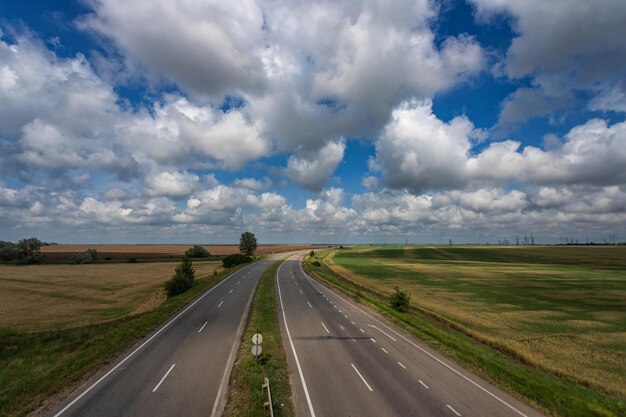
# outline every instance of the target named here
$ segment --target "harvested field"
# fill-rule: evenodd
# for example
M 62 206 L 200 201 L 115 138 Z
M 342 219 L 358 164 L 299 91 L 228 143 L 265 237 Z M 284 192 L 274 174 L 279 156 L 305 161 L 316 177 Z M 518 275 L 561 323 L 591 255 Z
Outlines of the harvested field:
M 68 260 L 70 256 L 76 253 L 81 253 L 90 248 L 97 249 L 100 260 L 109 257 L 113 260 L 124 260 L 129 258 L 144 259 L 159 259 L 180 257 L 192 245 L 94 245 L 82 244 L 80 245 L 59 245 L 43 246 L 42 251 L 50 261 L 63 261 Z M 262 255 L 310 248 L 315 250 L 326 246 L 310 245 L 260 245 L 257 250 L 257 254 Z M 238 253 L 239 249 L 238 245 L 204 245 L 204 247 L 210 254 L 220 256 Z
M 335 272 L 369 288 L 389 294 L 395 286 L 410 290 L 413 305 L 442 317 L 476 338 L 500 347 L 533 365 L 622 397 L 626 397 L 626 263 L 626 247 L 372 247 L 337 251 L 325 260 Z
M 165 300 L 163 283 L 172 276 L 176 264 L 169 262 L 155 262 L 133 264 L 123 263 L 74 265 L 40 265 L 24 266 L 0 265 L 0 327 L 12 328 L 28 331 L 38 331 L 83 326 L 135 315 L 153 309 Z M 221 261 L 195 261 L 196 277 L 212 275 L 214 270 L 221 269 Z

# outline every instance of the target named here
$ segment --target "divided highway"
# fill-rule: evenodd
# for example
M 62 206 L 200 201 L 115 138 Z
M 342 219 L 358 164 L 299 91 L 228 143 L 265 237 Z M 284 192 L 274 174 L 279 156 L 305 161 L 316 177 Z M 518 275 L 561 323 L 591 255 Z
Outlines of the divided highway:
M 274 260 L 263 260 L 239 270 L 210 290 L 159 328 L 115 363 L 97 375 L 57 407 L 50 415 L 54 417 L 85 416 L 97 417 L 126 416 L 140 417 L 177 416 L 220 416 L 224 408 L 230 373 L 235 359 L 248 310 L 257 284 L 264 271 L 272 264 Z
M 301 266 L 302 255 L 296 255 L 281 265 L 276 275 L 282 334 L 289 364 L 293 373 L 295 405 L 298 417 L 351 416 L 365 416 L 494 417 L 537 417 L 543 415 L 445 358 L 396 327 L 387 320 L 319 283 L 306 275 Z

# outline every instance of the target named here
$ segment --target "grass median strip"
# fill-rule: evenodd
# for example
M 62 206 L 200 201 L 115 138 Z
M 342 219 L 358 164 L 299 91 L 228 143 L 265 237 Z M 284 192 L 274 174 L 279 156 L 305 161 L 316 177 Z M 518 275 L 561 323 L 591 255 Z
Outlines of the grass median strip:
M 269 415 L 268 411 L 264 409 L 264 403 L 267 399 L 267 393 L 261 389 L 264 377 L 268 377 L 270 381 L 274 412 L 275 416 L 291 417 L 295 415 L 292 400 L 287 361 L 280 330 L 275 292 L 275 282 L 274 278 L 278 267 L 284 260 L 280 260 L 273 264 L 262 276 L 250 310 L 247 328 L 244 334 L 242 342 L 232 375 L 228 400 L 224 414 L 225 417 L 263 417 Z M 252 336 L 256 333 L 261 333 L 263 338 L 261 355 L 257 359 L 251 354 L 252 342 Z
M 516 396 L 536 405 L 549 415 L 568 417 L 580 417 L 593 416 L 616 417 L 626 415 L 626 400 L 618 396 L 614 396 L 576 382 L 571 379 L 553 374 L 523 363 L 517 358 L 511 356 L 506 352 L 481 342 L 454 328 L 445 322 L 415 311 L 400 313 L 389 306 L 386 295 L 329 270 L 325 265 L 315 265 L 306 261 L 305 266 L 308 272 L 351 296 L 355 300 L 368 305 L 447 356 L 455 360 L 465 367 L 487 379 Z
M 150 311 L 136 315 L 86 326 L 49 331 L 30 332 L 0 326 L 0 415 L 10 417 L 23 416 L 40 407 L 51 397 L 59 393 L 68 394 L 85 378 L 116 358 L 122 352 L 172 316 L 179 310 L 210 288 L 216 285 L 237 269 L 233 268 L 214 275 L 201 276 L 195 280 L 197 284 L 185 293 L 167 300 Z

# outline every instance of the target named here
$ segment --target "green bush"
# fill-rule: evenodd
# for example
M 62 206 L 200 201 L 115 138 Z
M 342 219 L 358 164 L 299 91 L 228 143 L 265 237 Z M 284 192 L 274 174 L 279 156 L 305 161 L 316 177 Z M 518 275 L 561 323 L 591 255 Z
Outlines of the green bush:
M 84 264 L 94 262 L 97 258 L 97 249 L 87 249 L 85 252 L 72 255 L 69 259 L 70 262 L 74 264 Z
M 315 254 L 314 250 L 311 250 L 309 255 L 311 258 L 315 256 Z
M 410 302 L 410 296 L 407 290 L 400 290 L 398 286 L 394 288 L 395 292 L 390 295 L 389 305 L 394 309 L 400 312 L 405 312 L 409 308 Z
M 222 260 L 223 266 L 224 268 L 228 268 L 236 266 L 240 264 L 253 262 L 252 261 L 252 257 L 240 254 L 233 254 L 228 256 L 227 256 Z
M 130 263 L 136 263 L 138 262 L 136 258 L 129 258 L 127 262 Z
M 210 256 L 210 254 L 204 247 L 196 245 L 192 246 L 194 247 L 188 249 L 185 253 L 185 255 L 191 258 L 205 258 Z
M 321 263 L 318 261 L 316 260 L 312 262 L 312 265 L 319 267 L 321 266 Z
M 193 266 L 191 258 L 188 256 L 184 256 L 181 261 L 181 262 L 176 268 L 173 277 L 165 283 L 166 292 L 168 297 L 172 297 L 186 291 L 194 285 L 195 277 L 195 270 Z

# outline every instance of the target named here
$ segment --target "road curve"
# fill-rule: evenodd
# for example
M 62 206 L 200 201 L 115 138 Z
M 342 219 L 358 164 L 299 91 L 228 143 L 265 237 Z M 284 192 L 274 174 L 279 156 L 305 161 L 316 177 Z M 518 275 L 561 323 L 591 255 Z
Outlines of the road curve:
M 131 416 L 135 417 L 182 416 L 220 416 L 224 408 L 229 378 L 239 345 L 250 303 L 261 276 L 274 260 L 263 260 L 250 265 L 234 273 L 207 292 L 123 355 L 113 364 L 100 372 L 55 408 L 48 416 L 55 417 L 86 416 L 92 417 Z
M 289 364 L 293 374 L 293 392 L 297 416 L 302 417 L 366 416 L 503 417 L 538 417 L 543 415 L 437 353 L 379 315 L 332 290 L 306 275 L 301 266 L 302 255 L 296 255 L 282 264 L 276 275 L 281 327 Z

